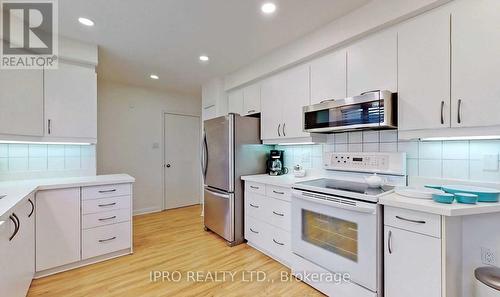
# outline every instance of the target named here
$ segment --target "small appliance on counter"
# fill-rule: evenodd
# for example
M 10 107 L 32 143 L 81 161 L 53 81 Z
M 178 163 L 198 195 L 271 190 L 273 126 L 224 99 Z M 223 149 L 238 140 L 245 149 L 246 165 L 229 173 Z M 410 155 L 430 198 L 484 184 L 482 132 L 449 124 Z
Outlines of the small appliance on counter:
M 306 170 L 300 165 L 295 165 L 293 169 L 293 173 L 294 177 L 301 178 L 306 176 Z
M 288 168 L 284 167 L 284 151 L 278 150 L 271 150 L 269 156 L 269 158 L 267 164 L 267 173 L 272 176 L 278 176 L 289 173 L 288 172 Z

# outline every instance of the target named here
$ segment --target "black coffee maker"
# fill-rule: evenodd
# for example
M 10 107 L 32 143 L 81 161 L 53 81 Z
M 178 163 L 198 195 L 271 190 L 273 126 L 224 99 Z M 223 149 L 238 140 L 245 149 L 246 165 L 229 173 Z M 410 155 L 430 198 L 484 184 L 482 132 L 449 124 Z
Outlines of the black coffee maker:
M 288 169 L 284 166 L 284 151 L 278 150 L 271 150 L 269 156 L 269 158 L 267 162 L 267 173 L 272 176 L 277 176 L 281 175 L 286 174 L 288 173 Z

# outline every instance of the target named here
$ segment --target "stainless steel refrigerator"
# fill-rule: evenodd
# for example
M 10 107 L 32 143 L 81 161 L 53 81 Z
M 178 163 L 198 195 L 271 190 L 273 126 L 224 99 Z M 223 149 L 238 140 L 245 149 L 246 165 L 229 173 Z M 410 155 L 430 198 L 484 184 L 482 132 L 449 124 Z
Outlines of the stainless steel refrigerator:
M 204 122 L 204 131 L 202 157 L 202 168 L 204 179 L 204 221 L 205 229 L 212 231 L 226 240 L 229 245 L 236 245 L 244 241 L 244 205 L 243 196 L 244 192 L 243 183 L 240 178 L 243 175 L 266 173 L 266 157 L 270 147 L 261 144 L 260 135 L 260 122 L 259 118 L 244 117 L 234 114 L 229 115 L 208 120 Z

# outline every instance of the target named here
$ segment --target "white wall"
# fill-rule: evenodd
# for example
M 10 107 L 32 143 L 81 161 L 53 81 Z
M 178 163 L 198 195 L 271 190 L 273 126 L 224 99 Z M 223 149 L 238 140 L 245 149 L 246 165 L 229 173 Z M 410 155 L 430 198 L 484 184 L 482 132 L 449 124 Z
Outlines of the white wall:
M 134 188 L 134 213 L 157 211 L 162 210 L 163 196 L 163 184 L 162 173 L 163 153 L 162 142 L 163 112 L 173 112 L 200 115 L 201 109 L 201 98 L 142 88 L 113 82 L 98 80 L 98 133 L 97 156 L 97 174 L 126 173 L 136 177 Z M 159 144 L 160 148 L 153 148 L 154 143 Z

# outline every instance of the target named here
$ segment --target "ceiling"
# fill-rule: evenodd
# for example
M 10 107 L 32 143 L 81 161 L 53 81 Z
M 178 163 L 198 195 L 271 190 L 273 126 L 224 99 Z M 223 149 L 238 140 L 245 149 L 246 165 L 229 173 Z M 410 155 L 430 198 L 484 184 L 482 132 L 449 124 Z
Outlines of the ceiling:
M 264 0 L 73 0 L 59 1 L 59 30 L 62 35 L 86 42 L 98 44 L 100 48 L 98 73 L 101 78 L 142 86 L 158 88 L 192 94 L 200 94 L 202 84 L 211 78 L 232 72 L 248 64 L 269 52 L 294 40 L 369 2 L 368 0 L 274 0 L 279 8 L 273 16 L 263 15 L 259 9 Z M 78 17 L 88 17 L 95 22 L 95 27 L 85 27 L 78 23 Z M 204 53 L 210 57 L 210 63 L 200 63 L 197 58 Z M 159 74 L 160 79 L 155 81 L 148 78 L 151 73 Z

